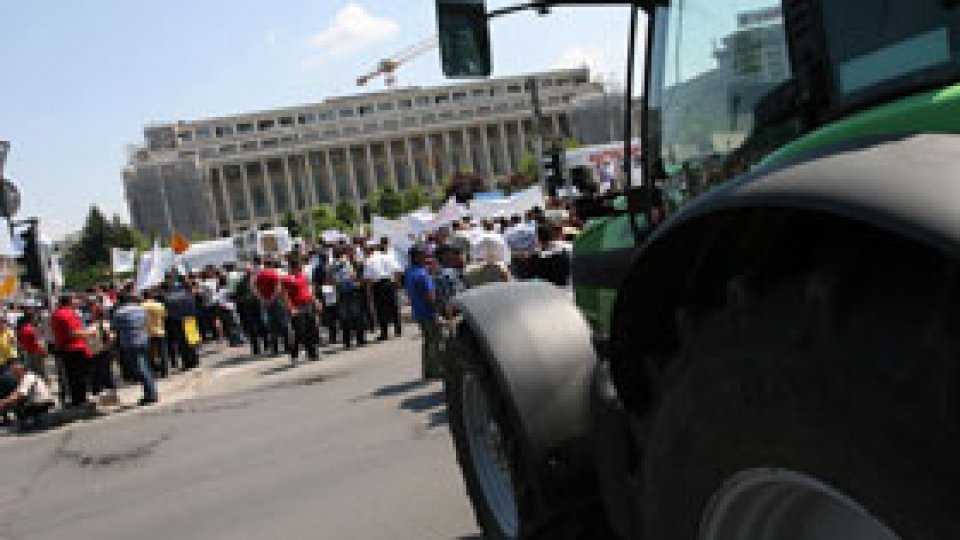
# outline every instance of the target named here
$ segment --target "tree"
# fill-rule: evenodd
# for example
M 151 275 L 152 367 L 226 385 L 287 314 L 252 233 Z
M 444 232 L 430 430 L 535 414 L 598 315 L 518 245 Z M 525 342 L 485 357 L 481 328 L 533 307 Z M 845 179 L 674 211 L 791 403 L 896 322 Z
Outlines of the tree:
M 337 213 L 335 209 L 331 204 L 324 203 L 317 206 L 312 209 L 312 214 L 315 237 L 319 237 L 321 233 L 327 230 L 344 230 L 347 228 L 344 223 L 337 218 Z
M 68 249 L 64 259 L 66 286 L 71 289 L 83 289 L 107 283 L 110 275 L 110 260 L 112 248 L 136 249 L 145 250 L 149 244 L 144 237 L 125 223 L 116 215 L 109 221 L 97 206 L 92 206 L 81 230 L 78 241 Z
M 404 212 L 404 201 L 402 196 L 387 185 L 386 187 L 379 187 L 370 198 L 371 211 L 374 215 L 378 215 L 390 219 L 396 219 Z
M 302 229 L 300 224 L 295 217 L 291 212 L 287 212 L 283 217 L 281 221 L 281 226 L 286 228 L 291 236 L 292 237 L 301 237 Z
M 581 147 L 580 143 L 577 139 L 573 138 L 568 138 L 563 141 L 563 145 L 565 150 L 571 150 L 576 149 Z
M 419 209 L 430 204 L 430 196 L 420 185 L 415 184 L 403 194 L 402 213 L 411 212 Z
M 520 173 L 534 179 L 538 176 L 538 165 L 536 157 L 530 153 L 525 153 L 522 157 L 518 168 Z
M 342 199 L 336 206 L 335 211 L 336 219 L 345 225 L 352 227 L 354 225 L 359 221 L 359 215 L 355 206 L 350 202 Z

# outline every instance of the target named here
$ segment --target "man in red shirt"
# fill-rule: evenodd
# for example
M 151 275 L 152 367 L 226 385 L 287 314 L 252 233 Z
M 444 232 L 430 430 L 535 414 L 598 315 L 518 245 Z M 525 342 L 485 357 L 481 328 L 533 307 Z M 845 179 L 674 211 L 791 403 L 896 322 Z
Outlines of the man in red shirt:
M 266 345 L 274 355 L 278 354 L 281 342 L 285 351 L 289 351 L 289 330 L 287 315 L 282 303 L 282 291 L 281 283 L 282 279 L 279 269 L 279 263 L 275 260 L 267 260 L 263 270 L 259 271 L 254 280 L 254 286 L 256 294 L 260 301 L 266 321 L 267 333 Z
M 17 325 L 16 336 L 18 345 L 25 357 L 28 369 L 34 372 L 47 382 L 48 378 L 46 372 L 44 362 L 47 352 L 38 334 L 35 311 L 31 308 L 27 308 Z
M 317 324 L 317 313 L 318 305 L 311 291 L 310 281 L 304 273 L 301 260 L 298 255 L 292 255 L 290 261 L 290 272 L 283 280 L 283 293 L 284 301 L 289 310 L 293 329 L 293 340 L 290 347 L 291 360 L 296 363 L 298 359 L 300 346 L 303 346 L 310 360 L 318 360 L 319 330 Z
M 87 392 L 86 381 L 87 365 L 90 352 L 85 338 L 95 331 L 84 329 L 81 320 L 74 307 L 74 301 L 72 297 L 65 295 L 60 298 L 58 307 L 51 316 L 51 326 L 54 336 L 56 351 L 61 357 L 66 375 L 70 398 L 70 405 L 76 407 L 85 405 L 87 401 Z

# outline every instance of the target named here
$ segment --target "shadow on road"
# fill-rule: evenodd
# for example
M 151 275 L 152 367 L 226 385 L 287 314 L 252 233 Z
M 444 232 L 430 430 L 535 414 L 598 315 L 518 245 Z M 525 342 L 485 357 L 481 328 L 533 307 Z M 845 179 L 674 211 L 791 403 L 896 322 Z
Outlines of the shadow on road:
M 415 379 L 410 381 L 384 386 L 374 390 L 371 394 L 372 397 L 385 397 L 408 393 L 428 385 L 430 382 L 420 379 Z
M 218 368 L 233 367 L 258 362 L 269 361 L 275 359 L 275 357 L 264 355 L 243 354 L 238 356 L 227 358 L 213 364 L 213 367 Z
M 442 390 L 438 390 L 431 393 L 408 397 L 400 401 L 400 408 L 416 412 L 423 412 L 443 405 L 444 401 L 444 395 Z
M 54 410 L 44 415 L 43 421 L 40 427 L 20 432 L 14 430 L 12 425 L 7 429 L 13 434 L 23 436 L 28 436 L 58 429 L 64 426 L 80 421 L 90 420 L 102 417 L 107 416 L 107 413 L 91 407 L 79 407 L 81 408 L 61 409 Z

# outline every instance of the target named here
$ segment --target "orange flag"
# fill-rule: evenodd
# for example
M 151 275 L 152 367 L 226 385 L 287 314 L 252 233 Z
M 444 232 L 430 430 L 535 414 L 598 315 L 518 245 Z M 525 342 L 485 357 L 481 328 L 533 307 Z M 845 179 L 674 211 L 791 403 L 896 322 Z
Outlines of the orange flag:
M 186 238 L 178 233 L 174 232 L 171 238 L 170 243 L 171 249 L 178 255 L 183 253 L 188 250 L 191 244 Z

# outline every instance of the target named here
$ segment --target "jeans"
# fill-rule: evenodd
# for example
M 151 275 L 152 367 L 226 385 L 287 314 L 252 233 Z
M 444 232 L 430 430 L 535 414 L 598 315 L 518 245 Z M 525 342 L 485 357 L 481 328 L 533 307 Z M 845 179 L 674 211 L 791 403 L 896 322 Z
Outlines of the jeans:
M 438 320 L 434 317 L 417 321 L 420 327 L 423 339 L 422 350 L 422 372 L 425 379 L 440 377 L 442 372 L 441 332 Z
M 148 343 L 149 355 L 152 367 L 157 370 L 158 374 L 161 378 L 168 377 L 170 365 L 168 358 L 168 348 L 165 336 L 151 336 Z
M 283 304 L 278 298 L 264 307 L 264 314 L 266 319 L 267 333 L 267 344 L 273 354 L 277 354 L 282 346 L 284 352 L 288 352 L 290 347 L 289 336 L 289 317 Z
M 317 324 L 316 313 L 313 305 L 306 305 L 301 308 L 299 312 L 292 316 L 293 338 L 290 348 L 290 354 L 292 359 L 296 360 L 299 355 L 299 350 L 301 346 L 306 350 L 307 355 L 311 360 L 315 360 L 319 358 L 318 348 L 319 344 L 319 329 Z
M 396 336 L 401 335 L 401 325 L 399 307 L 396 288 L 394 282 L 388 278 L 384 280 L 380 280 L 372 284 L 372 292 L 374 308 L 376 312 L 376 318 L 379 325 L 381 339 L 386 339 L 388 332 L 388 328 L 392 322 Z
M 120 352 L 124 362 L 138 377 L 143 386 L 144 398 L 145 401 L 156 401 L 158 398 L 157 390 L 149 364 L 149 355 L 148 346 L 121 347 Z

